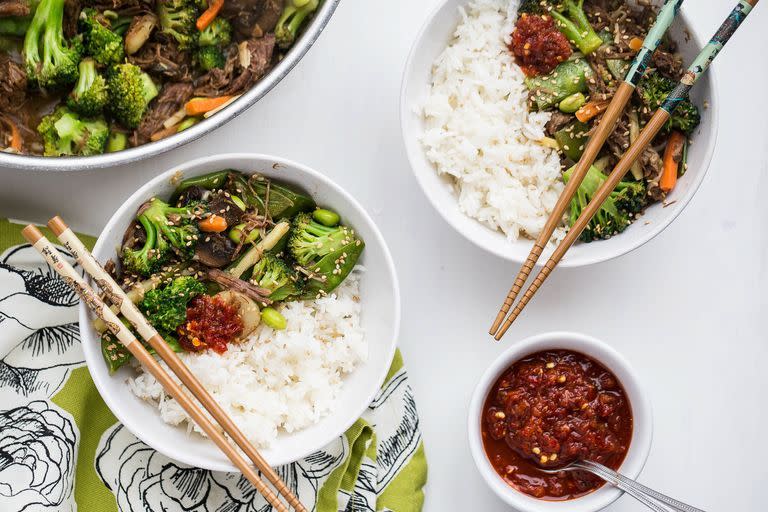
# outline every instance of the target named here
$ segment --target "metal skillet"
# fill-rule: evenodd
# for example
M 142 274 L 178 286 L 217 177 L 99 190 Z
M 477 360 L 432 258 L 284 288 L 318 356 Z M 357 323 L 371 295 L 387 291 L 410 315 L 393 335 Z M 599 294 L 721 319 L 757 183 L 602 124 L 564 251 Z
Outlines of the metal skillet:
M 115 166 L 139 161 L 171 150 L 193 141 L 225 124 L 244 112 L 262 98 L 285 77 L 304 56 L 320 35 L 330 20 L 340 0 L 324 0 L 298 40 L 281 61 L 257 83 L 230 105 L 221 111 L 181 132 L 160 140 L 118 152 L 86 157 L 47 157 L 15 154 L 0 151 L 0 167 L 12 168 L 33 171 L 80 171 Z

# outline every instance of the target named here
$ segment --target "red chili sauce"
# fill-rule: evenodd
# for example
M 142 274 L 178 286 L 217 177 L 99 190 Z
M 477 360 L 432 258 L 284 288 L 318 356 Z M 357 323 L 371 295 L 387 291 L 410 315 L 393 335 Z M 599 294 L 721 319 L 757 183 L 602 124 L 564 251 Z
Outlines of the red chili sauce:
M 557 28 L 552 17 L 544 15 L 531 15 L 523 13 L 518 19 L 515 30 L 512 34 L 510 48 L 518 64 L 527 76 L 535 76 L 549 73 L 559 64 L 564 61 L 571 55 L 572 51 L 569 41 Z
M 224 353 L 227 349 L 227 344 L 241 334 L 243 329 L 243 323 L 236 307 L 231 306 L 218 297 L 211 297 L 207 295 L 199 295 L 190 301 L 187 308 L 187 322 L 178 328 L 179 342 L 187 351 L 199 352 L 209 348 L 219 353 Z
M 547 475 L 537 468 L 555 469 L 578 459 L 595 461 L 617 470 L 626 455 L 632 437 L 633 423 L 630 404 L 624 390 L 614 375 L 602 365 L 582 354 L 564 350 L 537 352 L 513 364 L 496 382 L 485 402 L 482 421 L 482 435 L 485 452 L 496 471 L 507 483 L 526 494 L 545 500 L 565 500 L 579 497 L 600 487 L 605 482 L 587 473 L 574 471 Z

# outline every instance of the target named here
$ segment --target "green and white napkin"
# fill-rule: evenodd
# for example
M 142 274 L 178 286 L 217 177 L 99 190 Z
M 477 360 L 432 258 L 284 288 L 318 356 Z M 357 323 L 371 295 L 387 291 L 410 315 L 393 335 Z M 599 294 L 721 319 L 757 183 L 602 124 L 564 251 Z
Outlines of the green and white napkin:
M 13 512 L 265 512 L 272 509 L 240 473 L 213 472 L 183 465 L 151 449 L 119 424 L 101 399 L 84 364 L 77 322 L 77 298 L 20 235 L 21 225 L 0 218 L 0 510 Z M 309 510 L 320 512 L 360 512 L 373 511 L 418 512 L 423 506 L 427 467 L 415 402 L 399 352 L 381 391 L 364 415 L 341 438 L 303 460 L 278 468 L 278 472 Z M 81 237 L 90 246 L 94 238 Z

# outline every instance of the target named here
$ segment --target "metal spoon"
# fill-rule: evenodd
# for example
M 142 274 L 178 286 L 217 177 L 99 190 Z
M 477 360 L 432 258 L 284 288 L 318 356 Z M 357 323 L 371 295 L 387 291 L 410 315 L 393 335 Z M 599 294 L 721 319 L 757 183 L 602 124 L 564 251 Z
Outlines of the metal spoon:
M 672 511 L 689 512 L 706 512 L 695 507 L 686 504 L 647 487 L 599 463 L 585 460 L 579 460 L 557 469 L 550 469 L 538 468 L 544 473 L 555 474 L 564 471 L 586 471 L 597 476 L 625 492 L 656 512 L 668 512 Z

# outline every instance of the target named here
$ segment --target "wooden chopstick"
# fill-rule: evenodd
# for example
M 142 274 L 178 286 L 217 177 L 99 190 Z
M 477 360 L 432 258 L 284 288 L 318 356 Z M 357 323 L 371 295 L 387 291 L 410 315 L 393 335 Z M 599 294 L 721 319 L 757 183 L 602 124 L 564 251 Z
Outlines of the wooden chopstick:
M 707 70 L 709 66 L 757 3 L 759 0 L 741 0 L 693 62 L 677 86 L 668 96 L 643 129 L 635 143 L 631 145 L 568 232 L 529 287 L 495 336 L 495 340 L 500 340 L 568 250 L 575 242 L 589 222 L 644 150 L 653 140 L 668 120 L 680 102 L 687 98 L 693 85 Z
M 305 508 L 266 461 L 229 416 L 213 398 L 189 369 L 147 320 L 123 290 L 95 259 L 82 242 L 60 217 L 56 216 L 49 220 L 48 226 L 70 252 L 76 260 L 93 279 L 113 304 L 117 305 L 120 311 L 136 328 L 142 338 L 149 343 L 188 389 L 262 473 L 297 512 L 306 512 Z
M 264 483 L 251 465 L 243 458 L 205 414 L 186 393 L 160 365 L 120 320 L 100 298 L 97 294 L 61 255 L 52 243 L 33 225 L 28 225 L 22 231 L 22 235 L 37 251 L 41 253 L 48 263 L 81 298 L 86 305 L 105 322 L 109 329 L 117 338 L 158 381 L 163 387 L 182 407 L 209 437 L 217 445 L 275 509 L 280 512 L 288 512 L 288 508 L 281 502 L 276 494 Z
M 535 241 L 530 253 L 521 267 L 489 331 L 490 335 L 495 335 L 552 236 L 588 171 L 608 138 L 614 130 L 639 81 L 642 77 L 654 52 L 679 11 L 683 0 L 666 0 L 655 21 L 648 33 L 624 80 L 617 89 L 610 103 L 586 145 L 584 151 L 545 225 Z

